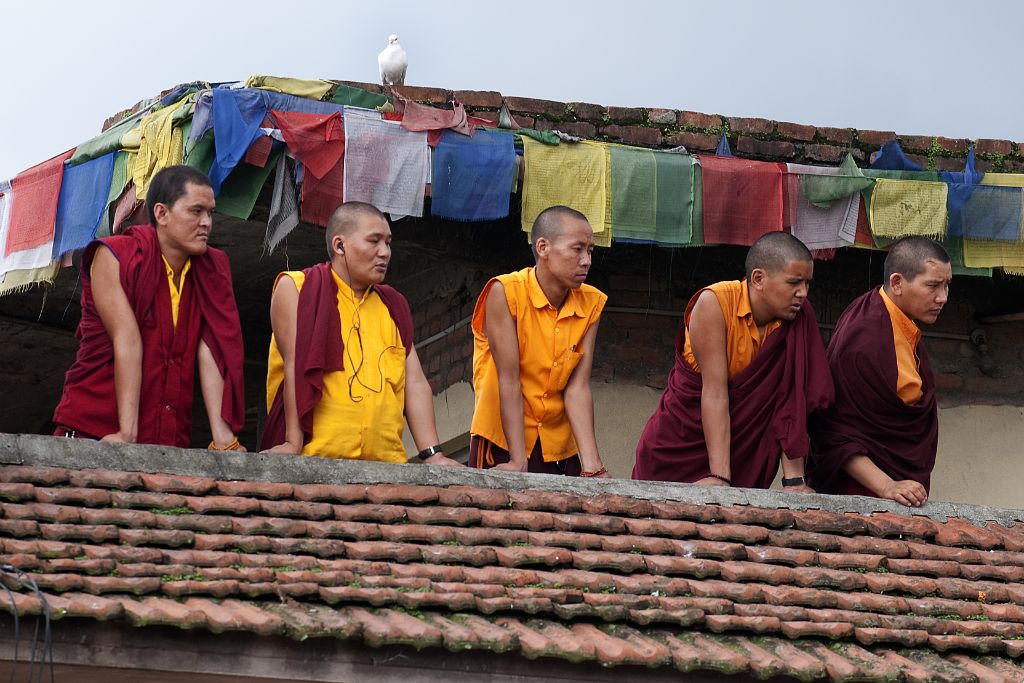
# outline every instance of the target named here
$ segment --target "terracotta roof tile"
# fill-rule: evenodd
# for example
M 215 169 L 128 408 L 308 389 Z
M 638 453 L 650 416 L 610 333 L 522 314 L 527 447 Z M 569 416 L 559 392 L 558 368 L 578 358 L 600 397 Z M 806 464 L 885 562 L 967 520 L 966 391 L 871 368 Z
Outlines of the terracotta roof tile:
M 922 680 L 1020 680 L 1024 644 L 1024 536 L 1019 527 L 883 513 L 870 515 L 645 500 L 622 496 L 403 484 L 303 484 L 219 480 L 206 477 L 5 465 L 0 468 L 0 561 L 30 572 L 56 615 L 226 631 L 360 639 L 368 644 L 477 649 L 591 662 L 803 678 Z M 38 613 L 41 603 L 28 593 L 14 592 L 15 608 L 22 614 Z

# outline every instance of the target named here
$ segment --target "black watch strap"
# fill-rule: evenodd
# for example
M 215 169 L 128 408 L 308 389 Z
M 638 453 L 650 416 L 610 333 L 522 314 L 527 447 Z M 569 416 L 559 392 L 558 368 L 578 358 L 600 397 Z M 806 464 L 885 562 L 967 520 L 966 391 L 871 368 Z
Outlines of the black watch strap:
M 416 457 L 421 460 L 424 460 L 436 454 L 443 452 L 443 448 L 440 444 L 436 444 L 438 445 L 431 446 L 417 453 Z
M 790 478 L 782 477 L 782 485 L 785 487 L 800 486 L 805 484 L 805 480 L 803 476 L 799 476 Z

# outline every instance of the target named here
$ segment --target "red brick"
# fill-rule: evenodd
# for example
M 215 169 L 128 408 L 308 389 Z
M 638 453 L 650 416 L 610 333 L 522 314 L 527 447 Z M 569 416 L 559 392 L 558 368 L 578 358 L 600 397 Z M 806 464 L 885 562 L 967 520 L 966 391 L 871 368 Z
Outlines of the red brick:
M 949 561 L 921 560 L 913 559 L 893 559 L 888 560 L 886 564 L 890 571 L 900 574 L 919 574 L 938 577 L 957 577 L 960 573 L 958 563 Z
M 202 497 L 189 497 L 185 499 L 185 505 L 193 511 L 199 514 L 210 514 L 219 513 L 235 515 L 246 515 L 260 512 L 260 500 L 251 498 L 232 496 L 204 496 Z
M 847 150 L 842 147 L 820 144 L 809 144 L 804 146 L 804 155 L 806 159 L 816 161 L 828 163 L 837 163 L 844 157 Z
M 82 578 L 82 591 L 98 594 L 107 593 L 130 593 L 136 595 L 142 595 L 159 592 L 161 582 L 160 578 L 150 577 L 134 578 L 87 576 Z
M 717 517 L 729 523 L 754 525 L 777 528 L 791 527 L 794 523 L 793 513 L 789 510 L 760 508 L 741 505 L 731 505 L 719 508 Z
M 849 537 L 837 537 L 840 552 L 856 554 L 871 554 L 884 555 L 888 557 L 907 557 L 909 553 L 908 544 L 904 541 L 900 541 L 863 536 Z
M 121 543 L 134 546 L 139 545 L 152 545 L 167 546 L 173 548 L 192 545 L 196 535 L 189 531 L 181 530 L 135 529 L 120 529 L 119 534 L 119 539 Z
M 187 502 L 186 497 L 176 494 L 169 494 L 145 492 L 126 492 L 114 491 L 109 494 L 112 507 L 125 508 L 147 508 L 170 509 L 186 507 Z
M 508 107 L 513 113 L 520 112 L 531 114 L 541 114 L 549 117 L 558 118 L 564 117 L 566 112 L 566 105 L 562 102 L 552 101 L 532 98 L 516 97 L 506 97 L 505 101 Z
M 1007 527 L 995 522 L 987 522 L 984 528 L 989 531 L 999 538 L 1003 546 L 1008 550 L 1018 552 L 1024 551 L 1024 524 L 1017 523 L 1009 527 Z
M 571 553 L 573 566 L 585 570 L 612 570 L 617 572 L 628 573 L 645 570 L 646 566 L 642 555 L 630 553 L 621 553 L 598 551 L 575 551 Z
M 212 526 L 202 530 L 206 533 L 233 533 L 241 535 L 256 535 L 282 537 L 292 537 L 305 536 L 308 530 L 306 519 L 287 519 L 275 517 L 257 517 L 255 518 L 242 518 L 226 519 L 226 528 L 216 528 Z
M 23 505 L 10 503 L 3 505 L 3 515 L 8 519 L 24 519 L 66 524 L 78 523 L 81 519 L 81 512 L 86 509 L 40 503 L 31 503 Z
M 728 630 L 738 630 L 754 632 L 759 634 L 777 632 L 781 630 L 781 621 L 775 617 L 745 617 L 729 615 L 706 615 L 705 620 L 706 626 L 715 633 L 721 633 Z
M 766 159 L 789 159 L 795 157 L 796 149 L 792 142 L 775 140 L 767 141 L 760 140 L 746 136 L 740 136 L 738 140 L 736 150 L 738 154 Z
M 932 159 L 932 170 L 941 171 L 962 171 L 965 164 L 965 159 L 951 157 L 937 156 Z
M 596 497 L 581 497 L 582 510 L 590 514 L 610 514 L 638 518 L 653 516 L 653 508 L 648 501 L 627 496 L 612 494 L 604 494 Z
M 164 474 L 141 474 L 145 488 L 151 491 L 163 493 L 178 493 L 199 496 L 205 495 L 216 487 L 216 482 L 212 479 L 188 476 Z
M 735 524 L 720 524 L 708 525 L 698 524 L 696 528 L 697 534 L 701 539 L 712 541 L 733 541 L 749 545 L 761 544 L 767 542 L 769 538 L 769 531 L 761 527 Z
M 962 138 L 954 139 L 938 136 L 936 139 L 940 148 L 946 151 L 953 152 L 959 152 L 966 153 L 970 145 L 970 140 Z
M 675 125 L 678 119 L 678 116 L 675 110 L 660 108 L 653 108 L 648 111 L 647 120 L 651 123 L 657 125 Z
M 875 513 L 862 517 L 869 533 L 874 536 L 883 538 L 895 536 L 904 537 L 908 536 L 923 539 L 930 539 L 936 536 L 937 525 L 929 519 L 918 516 L 912 517 L 890 513 Z
M 0 499 L 13 502 L 22 501 L 32 501 L 35 497 L 35 488 L 32 484 L 26 483 L 6 483 L 0 483 Z
M 818 553 L 813 551 L 771 546 L 758 546 L 745 548 L 747 561 L 793 566 L 811 566 L 818 563 Z
M 36 484 L 42 486 L 55 486 L 67 483 L 71 475 L 69 470 L 63 468 L 7 465 L 0 468 L 0 481 L 8 483 L 17 483 L 22 482 Z
M 673 146 L 683 146 L 689 151 L 712 151 L 716 149 L 719 138 L 715 136 L 683 131 L 667 137 L 663 140 L 665 144 Z
M 867 527 L 861 516 L 843 515 L 821 510 L 807 510 L 800 512 L 794 512 L 793 517 L 796 528 L 805 531 L 838 534 L 845 536 L 849 536 L 866 533 Z
M 157 525 L 156 515 L 150 512 L 129 509 L 107 508 L 93 509 L 81 508 L 78 515 L 82 524 L 105 524 L 135 528 L 142 528 L 153 527 Z
M 111 502 L 111 493 L 103 489 L 80 488 L 67 487 L 54 489 L 46 488 L 37 488 L 35 492 L 36 500 L 42 503 L 77 505 L 96 507 L 109 506 Z
M 926 644 L 929 639 L 928 631 L 918 630 L 903 630 L 880 628 L 867 628 L 861 627 L 855 629 L 854 635 L 859 643 L 866 645 L 873 645 L 877 643 L 896 643 L 908 647 L 916 647 Z
M 815 126 L 784 122 L 777 122 L 777 132 L 788 139 L 807 142 L 814 139 L 816 130 Z
M 707 504 L 699 505 L 674 501 L 652 501 L 652 506 L 655 511 L 655 516 L 664 519 L 685 519 L 703 523 L 714 523 L 722 518 L 719 506 Z
M 451 95 L 451 91 L 442 88 L 413 86 L 404 85 L 395 87 L 395 91 L 408 99 L 420 102 L 425 102 L 433 104 L 445 104 L 450 101 Z
M 865 573 L 863 577 L 867 587 L 871 592 L 879 594 L 884 593 L 899 593 L 912 595 L 920 597 L 933 595 L 938 591 L 940 583 L 936 579 L 913 576 L 907 576 L 889 573 Z
M 406 510 L 404 506 L 392 505 L 355 504 L 351 505 L 333 505 L 333 514 L 335 519 L 346 521 L 365 521 L 391 524 L 400 522 L 406 519 Z
M 930 151 L 934 139 L 933 136 L 911 135 L 900 135 L 899 138 L 902 148 L 906 150 L 919 150 L 926 153 Z
M 32 520 L 16 519 L 0 519 L 0 535 L 9 536 L 13 536 L 18 538 L 31 537 L 37 537 L 40 532 L 40 527 L 38 523 Z
M 368 486 L 363 484 L 348 484 L 342 485 L 320 484 L 295 484 L 293 488 L 293 495 L 299 501 L 314 502 L 355 503 L 365 502 Z
M 935 543 L 946 546 L 964 546 L 980 548 L 986 550 L 1003 546 L 1001 538 L 987 529 L 956 518 L 949 518 L 945 523 L 937 524 L 938 532 L 934 538 Z
M 458 508 L 438 506 L 419 508 L 407 507 L 407 515 L 410 522 L 416 524 L 427 524 L 454 525 L 463 527 L 479 525 L 481 519 L 480 512 L 472 508 Z
M 566 122 L 557 122 L 537 121 L 537 130 L 556 130 L 573 136 L 585 138 L 591 138 L 595 136 L 597 132 L 597 128 L 592 124 L 588 122 L 578 122 L 574 121 Z M 449 343 L 456 343 L 452 338 Z
M 1013 147 L 1011 142 L 1007 140 L 987 139 L 983 139 L 976 140 L 975 147 L 976 153 L 983 154 L 1010 155 L 1013 151 Z
M 227 496 L 244 496 L 268 499 L 275 499 L 291 498 L 293 494 L 293 486 L 287 483 L 243 481 L 217 481 L 217 488 L 220 494 Z
M 771 134 L 774 130 L 774 121 L 758 118 L 730 117 L 727 120 L 731 134 Z
M 857 138 L 860 142 L 868 145 L 880 147 L 885 143 L 897 138 L 895 132 L 890 131 L 861 130 L 857 132 Z
M 592 121 L 603 121 L 607 111 L 604 106 L 595 104 L 579 102 L 574 102 L 569 104 L 577 118 Z
M 721 116 L 696 112 L 684 111 L 679 111 L 679 125 L 703 131 L 710 130 L 718 130 L 722 128 L 723 121 Z
M 651 127 L 633 125 L 627 126 L 612 124 L 601 128 L 600 133 L 614 139 L 629 144 L 643 146 L 655 146 L 660 144 L 662 139 L 662 135 L 659 129 Z
M 834 569 L 861 569 L 872 572 L 887 563 L 887 559 L 884 555 L 860 553 L 818 553 L 818 563 L 823 567 Z
M 261 513 L 273 517 L 287 517 L 314 520 L 322 520 L 334 517 L 334 507 L 326 503 L 318 503 L 295 501 L 271 500 L 261 500 L 260 505 Z
M 45 524 L 40 526 L 39 532 L 44 539 L 61 541 L 76 540 L 87 540 L 96 544 L 118 540 L 118 531 L 117 527 L 110 525 L 57 524 Z
M 696 670 L 711 669 L 728 673 L 738 673 L 747 671 L 750 663 L 748 657 L 705 636 L 696 634 L 684 641 L 673 635 L 666 635 L 666 643 L 672 654 L 674 666 L 680 671 L 685 672 Z
M 578 495 L 530 489 L 526 491 L 509 491 L 509 507 L 519 510 L 536 510 L 560 513 L 573 513 L 582 512 L 582 498 Z
M 854 627 L 851 623 L 828 622 L 782 621 L 780 629 L 786 637 L 796 640 L 806 638 L 820 637 L 834 640 L 851 638 L 854 632 Z
M 772 545 L 783 547 L 800 548 L 807 548 L 819 551 L 832 551 L 839 550 L 840 537 L 836 537 L 832 535 L 785 529 L 769 531 L 769 540 Z
M 367 493 L 367 500 L 372 503 L 389 504 L 429 505 L 437 501 L 438 493 L 436 488 L 431 486 L 421 486 L 398 484 L 379 484 L 369 487 Z
M 143 477 L 138 473 L 96 469 L 87 469 L 71 472 L 70 481 L 71 486 L 90 488 L 107 488 L 123 490 L 143 488 Z
M 855 131 L 851 128 L 817 127 L 818 134 L 824 141 L 837 144 L 848 145 L 853 142 Z
M 637 123 L 645 120 L 645 115 L 643 109 L 637 108 L 631 108 L 615 106 L 609 106 L 607 109 L 609 119 L 614 122 L 619 123 Z
M 469 107 L 479 107 L 489 109 L 500 109 L 503 102 L 503 97 L 500 92 L 494 91 L 482 91 L 460 90 L 453 93 L 455 100 Z

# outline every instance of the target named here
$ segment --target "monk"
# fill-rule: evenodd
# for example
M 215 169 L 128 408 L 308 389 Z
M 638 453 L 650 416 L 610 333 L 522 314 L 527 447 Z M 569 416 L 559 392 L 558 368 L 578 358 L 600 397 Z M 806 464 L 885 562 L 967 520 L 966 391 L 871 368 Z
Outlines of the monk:
M 209 449 L 243 450 L 236 437 L 244 423 L 243 344 L 228 258 L 223 252 L 208 245 L 215 203 L 210 181 L 203 173 L 186 166 L 171 166 L 154 175 L 145 200 L 150 224 L 132 226 L 119 235 L 96 240 L 86 247 L 81 265 L 81 318 L 76 334 L 80 344 L 76 359 L 66 375 L 63 393 L 53 418 L 57 435 L 184 447 L 190 446 L 194 379 L 198 367 L 202 394 L 213 437 Z
M 425 376 L 413 344 L 412 314 L 405 296 L 383 283 L 391 257 L 391 231 L 386 217 L 373 205 L 350 201 L 339 206 L 329 218 L 325 237 L 330 260 L 300 271 L 285 271 L 276 278 L 271 304 L 272 339 L 270 344 L 267 383 L 267 418 L 260 447 L 270 452 L 405 463 L 407 458 L 402 438 L 406 418 L 421 460 L 429 464 L 460 465 L 446 457 L 438 441 L 431 388 Z
M 950 259 L 944 248 L 933 240 L 916 236 L 894 242 L 884 262 L 884 285 L 857 298 L 840 317 L 828 348 L 828 357 L 836 388 L 836 405 L 811 421 L 814 450 L 809 462 L 809 472 L 813 485 L 823 492 L 872 496 L 893 500 L 907 506 L 920 506 L 927 501 L 938 442 L 938 420 L 935 381 L 917 323 L 933 324 L 947 301 L 952 274 Z
M 553 206 L 540 213 L 531 229 L 531 243 L 536 266 L 492 278 L 483 288 L 471 319 L 474 338 L 473 382 L 475 395 L 475 409 L 471 425 L 470 464 L 476 467 L 589 477 L 608 476 L 599 454 L 594 427 L 593 402 L 590 381 L 598 323 L 608 296 L 584 282 L 590 269 L 594 245 L 592 228 L 584 214 L 565 206 Z
M 756 240 L 746 256 L 745 280 L 719 282 L 699 291 L 688 304 L 676 343 L 676 361 L 657 409 L 648 422 L 637 445 L 633 479 L 685 482 L 714 486 L 768 488 L 776 476 L 783 451 L 783 488 L 799 492 L 811 492 L 803 478 L 804 459 L 810 447 L 805 423 L 809 413 L 832 403 L 833 389 L 815 316 L 807 295 L 813 272 L 812 255 L 799 240 L 786 233 L 771 232 Z

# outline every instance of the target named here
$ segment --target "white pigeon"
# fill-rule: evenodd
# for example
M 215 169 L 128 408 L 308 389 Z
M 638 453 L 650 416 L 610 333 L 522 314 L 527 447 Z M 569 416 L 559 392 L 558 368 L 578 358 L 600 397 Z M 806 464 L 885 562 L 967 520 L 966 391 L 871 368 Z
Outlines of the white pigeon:
M 388 39 L 388 45 L 378 56 L 379 73 L 384 86 L 391 85 L 404 85 L 404 81 L 408 64 L 407 55 L 399 43 L 398 35 L 391 34 Z

